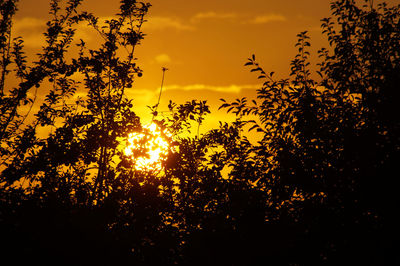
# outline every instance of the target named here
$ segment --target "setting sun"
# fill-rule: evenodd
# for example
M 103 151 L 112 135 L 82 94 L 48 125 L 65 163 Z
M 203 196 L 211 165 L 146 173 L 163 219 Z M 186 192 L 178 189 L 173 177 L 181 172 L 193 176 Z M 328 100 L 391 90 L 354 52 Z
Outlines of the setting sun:
M 141 171 L 148 171 L 161 170 L 162 166 L 162 163 L 166 158 L 171 148 L 169 143 L 166 139 L 172 137 L 170 133 L 166 131 L 162 131 L 156 124 L 152 123 L 152 124 L 144 126 L 142 132 L 130 133 L 127 141 L 127 145 L 125 149 L 125 154 L 131 157 L 134 161 L 134 168 Z

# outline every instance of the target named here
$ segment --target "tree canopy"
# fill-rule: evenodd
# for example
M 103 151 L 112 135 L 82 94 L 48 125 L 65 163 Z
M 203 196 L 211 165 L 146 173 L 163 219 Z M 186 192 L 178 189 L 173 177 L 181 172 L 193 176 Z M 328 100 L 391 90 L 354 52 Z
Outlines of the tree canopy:
M 150 4 L 134 0 L 121 0 L 119 13 L 103 25 L 94 14 L 79 10 L 82 0 L 50 1 L 50 19 L 45 33 L 46 41 L 35 63 L 27 63 L 23 38 L 11 36 L 13 18 L 17 10 L 17 0 L 2 0 L 0 26 L 0 227 L 3 245 L 1 255 L 17 264 L 98 265 L 340 265 L 392 265 L 400 262 L 395 250 L 399 229 L 395 222 L 397 205 L 396 165 L 399 161 L 399 143 L 400 23 L 400 5 L 389 7 L 384 3 L 375 6 L 369 0 L 361 7 L 352 0 L 336 0 L 331 3 L 332 18 L 322 19 L 322 30 L 329 42 L 329 47 L 319 49 L 320 63 L 314 68 L 309 61 L 311 41 L 306 31 L 298 34 L 298 53 L 290 64 L 291 74 L 287 79 L 276 79 L 258 63 L 254 55 L 245 63 L 262 83 L 255 99 L 244 98 L 231 102 L 221 99 L 221 108 L 236 115 L 233 123 L 220 123 L 220 127 L 199 135 L 198 128 L 211 111 L 207 102 L 194 99 L 182 104 L 170 102 L 168 114 L 157 114 L 157 105 L 152 107 L 153 122 L 165 136 L 171 147 L 163 159 L 161 168 L 137 169 L 134 165 L 139 156 L 147 152 L 144 144 L 128 155 L 123 151 L 131 133 L 148 134 L 131 100 L 126 97 L 126 89 L 135 89 L 135 80 L 143 74 L 135 56 L 135 48 L 144 37 L 142 30 Z M 95 30 L 102 41 L 98 48 L 92 49 L 75 37 L 77 27 L 82 22 Z M 32 114 L 38 91 L 45 88 L 49 91 L 37 111 Z M 255 143 L 248 139 L 247 132 L 254 130 L 262 137 Z M 7 79 L 18 80 L 16 87 L 9 87 Z M 78 54 L 71 58 L 71 49 L 77 47 Z M 187 131 L 198 132 L 188 136 Z

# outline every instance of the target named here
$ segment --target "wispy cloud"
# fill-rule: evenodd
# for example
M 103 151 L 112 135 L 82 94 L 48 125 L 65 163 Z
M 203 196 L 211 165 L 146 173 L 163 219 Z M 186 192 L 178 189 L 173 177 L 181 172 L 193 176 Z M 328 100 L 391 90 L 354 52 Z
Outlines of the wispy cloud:
M 17 19 L 13 22 L 13 30 L 16 32 L 20 33 L 26 31 L 32 31 L 32 30 L 36 31 L 44 29 L 46 26 L 46 21 L 42 19 L 31 17 L 23 17 L 25 18 Z
M 159 64 L 163 64 L 170 63 L 171 61 L 171 59 L 169 55 L 167 54 L 160 54 L 155 57 L 155 61 Z
M 39 48 L 45 45 L 45 37 L 43 33 L 45 32 L 47 27 L 46 24 L 47 21 L 45 20 L 33 17 L 27 17 L 20 19 L 16 19 L 13 24 L 13 37 L 20 36 L 24 42 L 24 46 L 28 48 Z M 87 25 L 88 24 L 84 22 L 79 24 L 76 28 L 77 30 L 74 37 L 76 40 L 80 39 L 84 39 L 86 42 L 92 40 L 92 37 L 95 32 L 90 29 Z M 104 21 L 111 18 L 107 17 L 101 17 L 99 20 L 99 25 L 101 26 L 105 25 Z
M 287 19 L 286 17 L 280 14 L 264 14 L 266 15 L 261 15 L 257 16 L 252 19 L 247 21 L 246 23 L 251 24 L 264 24 L 272 22 L 279 22 L 286 21 Z
M 172 85 L 166 86 L 165 85 L 164 90 L 170 90 L 168 91 L 174 90 L 191 91 L 206 90 L 219 92 L 228 93 L 240 93 L 242 90 L 247 89 L 255 89 L 259 88 L 259 85 L 236 85 L 234 84 L 226 86 L 217 86 L 201 84 L 192 84 L 190 85 L 184 85 L 186 86 L 178 85 Z
M 204 12 L 195 14 L 191 19 L 191 22 L 197 22 L 201 20 L 210 19 L 229 19 L 236 18 L 237 16 L 237 14 L 233 13 L 217 13 L 213 11 L 209 11 L 211 12 Z
M 280 22 L 285 21 L 288 19 L 284 16 L 285 15 L 272 13 L 268 14 L 258 15 L 251 18 L 246 18 L 246 16 L 242 16 L 235 13 L 219 13 L 212 11 L 208 12 L 204 12 L 195 14 L 190 20 L 191 23 L 197 23 L 202 20 L 214 19 L 218 19 L 222 20 L 225 19 L 238 20 L 238 19 L 242 20 L 243 25 L 244 24 L 264 24 L 272 22 Z
M 24 42 L 25 47 L 33 48 L 37 48 L 43 46 L 45 42 L 45 39 L 42 33 L 46 27 L 46 21 L 42 19 L 31 17 L 24 17 L 26 18 L 16 19 L 13 23 L 13 37 L 21 36 Z
M 176 18 L 170 17 L 152 16 L 154 17 L 149 17 L 147 22 L 142 26 L 146 29 L 153 30 L 157 30 L 172 29 L 185 31 L 188 30 L 193 30 L 194 28 L 193 26 L 187 25 L 189 24 L 182 22 L 180 19 Z
M 46 22 L 48 21 L 39 18 L 31 17 L 24 17 L 26 18 L 16 19 L 13 24 L 13 37 L 21 36 L 24 42 L 25 47 L 30 48 L 39 48 L 45 45 L 45 38 L 43 34 L 46 29 Z M 184 22 L 178 18 L 154 16 L 149 18 L 148 20 L 144 25 L 144 30 L 159 30 L 172 29 L 182 31 L 194 30 L 195 29 L 190 23 Z M 75 36 L 77 40 L 81 38 L 87 41 L 91 41 L 96 33 L 91 27 L 88 27 L 87 23 L 83 22 L 78 24 Z M 113 19 L 114 18 L 105 16 L 99 18 L 99 28 L 106 25 L 105 21 Z M 171 60 L 166 57 L 169 55 L 160 55 L 156 60 L 157 62 L 164 63 Z

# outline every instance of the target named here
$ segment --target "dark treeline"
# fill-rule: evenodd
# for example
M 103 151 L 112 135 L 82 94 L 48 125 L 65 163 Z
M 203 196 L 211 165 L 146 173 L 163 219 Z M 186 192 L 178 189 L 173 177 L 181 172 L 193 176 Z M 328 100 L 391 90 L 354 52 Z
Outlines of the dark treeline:
M 331 2 L 332 18 L 322 19 L 322 28 L 330 47 L 319 50 L 320 62 L 315 73 L 311 72 L 308 49 L 311 44 L 306 31 L 298 34 L 298 53 L 291 63 L 291 74 L 287 79 L 277 80 L 257 63 L 254 55 L 246 63 L 262 82 L 256 99 L 239 99 L 231 104 L 222 100 L 221 107 L 236 115 L 236 121 L 193 137 L 184 134 L 194 123 L 200 125 L 210 110 L 205 102 L 195 100 L 182 104 L 169 103 L 170 112 L 162 117 L 156 113 L 157 106 L 153 106 L 154 123 L 173 134 L 172 149 L 163 162 L 163 170 L 139 171 L 133 167 L 134 158 L 125 155 L 123 145 L 131 132 L 142 132 L 143 128 L 130 99 L 125 98 L 125 90 L 135 90 L 134 80 L 143 74 L 136 63 L 134 49 L 144 37 L 141 28 L 150 5 L 133 0 L 122 0 L 119 14 L 103 26 L 93 14 L 79 11 L 80 0 L 50 1 L 51 20 L 47 24 L 46 41 L 36 61 L 28 64 L 22 38 L 12 36 L 12 21 L 17 9 L 17 0 L 0 0 L 0 62 L 1 66 L 0 95 L 0 172 L 0 211 L 1 259 L 15 265 L 366 265 L 400 265 L 398 249 L 399 226 L 395 219 L 399 204 L 397 180 L 399 158 L 400 6 L 374 5 L 366 0 L 364 7 L 351 0 L 339 0 Z M 74 32 L 80 22 L 93 29 L 103 41 L 97 50 L 88 48 L 83 40 L 74 40 Z M 256 130 L 261 137 L 260 142 L 252 143 L 246 138 L 246 130 Z M 48 92 L 43 101 L 28 114 L 37 97 L 44 91 Z M 9 87 L 8 78 L 18 80 L 16 87 Z M 87 96 L 76 98 L 78 90 Z M 72 48 L 79 51 L 70 57 Z M 80 82 L 77 73 L 85 78 Z

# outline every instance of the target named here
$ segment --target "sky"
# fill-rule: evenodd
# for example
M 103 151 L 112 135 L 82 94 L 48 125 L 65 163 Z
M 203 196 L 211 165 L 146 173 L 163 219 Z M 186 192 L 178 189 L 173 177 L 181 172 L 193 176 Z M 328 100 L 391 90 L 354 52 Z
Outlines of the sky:
M 243 65 L 253 53 L 267 72 L 274 71 L 277 78 L 287 78 L 290 72 L 290 62 L 296 54 L 295 44 L 297 39 L 296 35 L 303 31 L 308 31 L 311 38 L 311 62 L 314 66 L 318 61 L 317 50 L 328 45 L 320 27 L 322 18 L 330 16 L 330 0 L 325 0 L 162 0 L 149 0 L 152 5 L 147 16 L 147 21 L 142 29 L 146 36 L 136 51 L 136 56 L 144 75 L 135 81 L 134 86 L 126 95 L 133 100 L 138 114 L 147 119 L 151 116 L 146 106 L 156 104 L 160 87 L 162 74 L 161 67 L 167 67 L 161 101 L 161 111 L 170 100 L 180 103 L 193 99 L 206 100 L 210 104 L 212 113 L 202 130 L 217 126 L 218 122 L 228 119 L 224 112 L 217 110 L 220 104 L 219 98 L 230 100 L 243 97 L 255 98 L 257 89 L 262 85 L 255 74 Z M 20 0 L 19 8 L 14 25 L 16 34 L 23 35 L 28 54 L 34 55 L 39 52 L 43 39 L 42 35 L 48 16 L 49 0 Z M 118 12 L 119 0 L 84 0 L 81 8 L 103 19 L 111 17 Z M 87 39 L 88 45 L 96 39 L 82 33 L 78 38 Z M 398 4 L 399 0 L 385 1 L 390 4 Z M 382 2 L 375 0 L 375 4 Z

